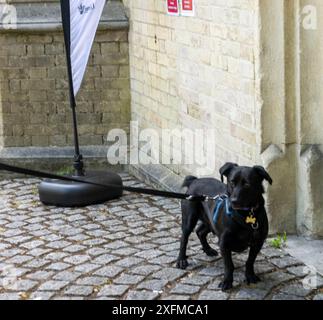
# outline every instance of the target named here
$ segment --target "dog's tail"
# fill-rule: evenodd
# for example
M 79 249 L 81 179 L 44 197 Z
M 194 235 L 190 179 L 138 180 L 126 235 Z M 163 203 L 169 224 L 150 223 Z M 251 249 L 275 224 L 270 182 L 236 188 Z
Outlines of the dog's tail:
M 197 177 L 193 176 L 186 176 L 182 185 L 182 187 L 189 187 L 193 181 L 197 179 Z

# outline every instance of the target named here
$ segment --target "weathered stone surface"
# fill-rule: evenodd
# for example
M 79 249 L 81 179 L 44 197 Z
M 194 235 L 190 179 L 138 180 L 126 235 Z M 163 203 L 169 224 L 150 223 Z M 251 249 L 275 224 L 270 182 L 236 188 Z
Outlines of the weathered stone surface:
M 114 277 L 124 270 L 125 269 L 115 266 L 107 266 L 98 270 L 93 273 L 95 275 L 107 277 L 113 278 Z
M 126 267 L 124 268 L 129 268 L 139 264 L 139 263 L 143 262 L 143 259 L 134 257 L 128 257 L 130 258 L 125 258 L 121 260 L 119 260 L 116 264 L 117 266 Z
M 263 253 L 266 257 L 270 258 L 284 256 L 285 254 L 281 249 L 277 249 L 269 247 L 262 249 L 262 255 Z
M 205 291 L 202 291 L 198 298 L 198 299 L 203 300 L 227 300 L 228 298 L 228 294 L 221 291 L 203 290 Z
M 152 273 L 155 272 L 159 271 L 162 267 L 160 266 L 152 265 L 146 264 L 148 265 L 140 266 L 130 270 L 131 273 L 136 274 L 147 276 Z
M 18 292 L 17 294 L 16 292 L 12 293 L 8 292 L 9 293 L 1 293 L 0 296 L 0 300 L 20 300 L 21 297 Z
M 29 299 L 34 300 L 48 300 L 54 296 L 55 294 L 54 292 L 42 291 L 35 291 L 30 295 Z
M 180 234 L 180 215 L 169 212 L 178 203 L 173 200 L 147 196 L 143 197 L 126 193 L 122 198 L 105 204 L 78 209 L 46 207 L 37 202 L 37 206 L 28 206 L 8 214 L 6 209 L 14 202 L 27 201 L 26 195 L 33 201 L 38 198 L 33 189 L 39 180 L 18 180 L 4 182 L 0 191 L 0 200 L 5 202 L 4 208 L 0 210 L 0 217 L 5 214 L 5 223 L 1 224 L 0 239 L 0 299 L 34 299 L 38 300 L 53 299 L 162 299 L 172 300 L 203 299 L 211 300 L 240 299 L 322 299 L 319 288 L 323 285 L 322 277 L 316 276 L 317 288 L 303 288 L 304 266 L 284 252 L 267 246 L 257 259 L 255 269 L 260 275 L 262 282 L 249 286 L 245 284 L 244 266 L 247 254 L 234 254 L 235 271 L 233 289 L 224 293 L 218 287 L 224 271 L 222 258 L 217 257 L 215 261 L 204 257 L 198 238 L 193 233 L 188 244 L 189 266 L 187 270 L 176 269 L 176 263 Z M 6 225 L 23 218 L 26 225 L 11 229 Z M 159 214 L 155 217 L 162 226 L 151 231 L 154 226 L 149 215 L 154 212 Z M 150 225 L 141 235 L 134 235 L 130 230 L 142 226 Z M 123 174 L 125 181 L 134 185 L 138 182 L 129 175 Z M 36 222 L 38 230 L 28 227 Z M 210 242 L 216 249 L 216 240 L 212 238 Z M 77 234 L 70 236 L 72 228 L 77 230 Z M 115 233 L 120 234 L 123 238 L 115 239 Z M 22 229 L 23 233 L 10 231 Z M 132 211 L 130 216 L 123 213 Z M 58 235 L 58 230 L 65 230 Z M 14 242 L 7 241 L 13 238 Z
M 101 266 L 97 264 L 88 263 L 83 264 L 78 265 L 73 269 L 76 271 L 82 273 L 88 273 L 99 268 Z
M 67 285 L 68 283 L 68 281 L 57 281 L 51 280 L 42 284 L 38 289 L 41 291 L 57 291 L 61 289 Z
M 53 280 L 67 281 L 70 282 L 74 281 L 78 278 L 79 278 L 81 274 L 76 272 L 67 271 L 63 271 L 58 273 L 53 276 Z
M 91 295 L 93 291 L 93 287 L 92 286 L 72 285 L 74 286 L 67 287 L 64 292 L 67 295 L 83 296 L 87 296 Z
M 274 294 L 271 299 L 274 300 L 305 300 L 300 297 L 296 295 L 290 295 L 283 293 L 277 293 L 279 294 Z
M 106 281 L 106 279 L 102 277 L 99 277 L 91 276 L 89 277 L 85 277 L 77 280 L 76 283 L 76 284 L 81 285 L 87 285 L 96 286 L 104 284 Z
M 303 265 L 302 266 L 298 266 L 292 267 L 287 268 L 287 271 L 290 273 L 299 277 L 306 276 L 309 272 L 308 267 L 307 267 Z
M 188 285 L 182 284 L 177 284 L 171 291 L 172 294 L 197 294 L 195 293 L 199 292 L 200 288 L 199 286 Z
M 182 276 L 186 273 L 185 271 L 174 268 L 166 268 L 153 274 L 153 278 L 157 278 L 159 279 L 172 281 L 176 280 Z
M 311 289 L 305 288 L 302 284 L 298 283 L 296 284 L 289 284 L 281 288 L 280 289 L 281 292 L 287 294 L 287 295 L 291 295 L 298 296 L 303 298 L 307 296 L 311 291 Z
M 37 282 L 32 280 L 18 280 L 7 286 L 6 285 L 7 289 L 9 289 L 21 292 L 24 291 L 28 291 L 35 287 L 37 284 Z
M 137 284 L 143 280 L 145 276 L 135 275 L 124 274 L 118 277 L 119 278 L 114 279 L 114 283 L 119 284 L 126 284 L 133 285 Z
M 156 292 L 154 292 L 142 290 L 143 291 L 129 291 L 126 298 L 129 300 L 153 300 L 155 299 L 160 295 Z
M 50 278 L 54 273 L 55 272 L 51 272 L 40 270 L 34 273 L 28 274 L 26 277 L 33 280 L 45 280 Z
M 213 266 L 202 268 L 204 269 L 200 270 L 199 274 L 203 276 L 211 276 L 215 277 L 223 274 L 224 273 L 224 269 L 222 265 L 215 266 L 211 265 Z
M 263 300 L 266 296 L 268 293 L 268 291 L 255 288 L 242 288 L 234 297 L 234 299 L 241 300 Z
M 162 300 L 168 300 L 172 301 L 181 300 L 190 300 L 190 296 L 188 295 L 168 295 L 164 297 L 163 296 Z
M 138 285 L 137 288 L 141 289 L 145 289 L 153 291 L 163 291 L 168 282 L 167 280 L 146 280 Z
M 284 268 L 300 264 L 299 260 L 296 259 L 292 257 L 288 256 L 286 257 L 283 258 L 285 259 L 279 258 L 275 258 L 270 260 L 273 264 L 280 268 Z
M 122 285 L 107 285 L 102 288 L 98 294 L 98 296 L 121 296 L 126 292 L 129 287 L 130 286 Z
M 46 269 L 51 270 L 59 271 L 64 270 L 70 267 L 71 265 L 66 263 L 60 262 L 56 263 L 54 263 L 49 265 L 49 266 L 46 267 Z
M 186 284 L 193 285 L 197 285 L 202 286 L 206 284 L 213 279 L 210 277 L 202 276 L 192 275 L 192 276 L 185 278 L 181 279 L 181 283 Z

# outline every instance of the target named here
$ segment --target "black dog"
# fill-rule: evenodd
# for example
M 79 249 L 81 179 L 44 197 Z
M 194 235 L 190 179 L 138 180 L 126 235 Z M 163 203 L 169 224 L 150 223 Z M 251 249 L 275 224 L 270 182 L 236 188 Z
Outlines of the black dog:
M 181 204 L 182 210 L 182 235 L 179 255 L 177 262 L 177 267 L 183 269 L 187 267 L 187 262 L 186 249 L 189 236 L 200 219 L 201 223 L 196 231 L 202 245 L 203 251 L 210 256 L 217 256 L 217 251 L 211 248 L 207 241 L 207 235 L 211 232 L 215 233 L 218 237 L 219 245 L 224 262 L 225 269 L 224 280 L 220 285 L 223 291 L 232 288 L 234 267 L 232 259 L 232 252 L 241 252 L 250 247 L 249 255 L 246 265 L 245 275 L 247 283 L 256 283 L 260 280 L 254 271 L 254 263 L 258 254 L 262 247 L 268 233 L 268 221 L 266 212 L 264 206 L 264 200 L 263 196 L 264 190 L 262 183 L 265 178 L 272 185 L 272 179 L 262 166 L 247 167 L 243 167 L 233 163 L 226 163 L 220 170 L 221 178 L 222 182 L 212 178 L 206 178 L 198 179 L 192 176 L 186 177 L 182 186 L 188 187 L 187 194 L 199 196 L 204 195 L 212 197 L 219 196 L 218 198 L 203 202 L 183 200 Z M 223 182 L 223 176 L 227 177 L 227 186 Z

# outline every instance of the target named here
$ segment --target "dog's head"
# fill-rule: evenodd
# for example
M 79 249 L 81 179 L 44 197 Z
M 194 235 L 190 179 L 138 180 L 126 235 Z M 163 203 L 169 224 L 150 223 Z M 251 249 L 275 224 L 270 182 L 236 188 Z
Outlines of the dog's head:
M 255 208 L 260 205 L 263 200 L 262 194 L 264 193 L 264 189 L 262 184 L 263 180 L 265 180 L 272 184 L 272 179 L 270 176 L 262 166 L 258 166 L 250 167 L 240 166 L 234 163 L 227 163 L 220 168 L 221 179 L 223 183 L 223 179 L 224 175 L 227 179 L 227 190 L 233 209 L 237 210 L 247 208 Z

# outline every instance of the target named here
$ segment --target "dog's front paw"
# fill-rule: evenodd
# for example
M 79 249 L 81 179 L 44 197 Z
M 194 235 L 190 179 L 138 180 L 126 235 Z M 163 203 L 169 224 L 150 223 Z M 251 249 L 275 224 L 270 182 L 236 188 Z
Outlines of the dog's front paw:
M 257 275 L 253 273 L 254 274 L 246 274 L 246 280 L 245 280 L 248 285 L 251 284 L 255 284 L 261 281 L 261 280 Z
M 213 257 L 218 256 L 218 253 L 215 249 L 211 248 L 207 248 L 209 249 L 204 249 L 204 253 L 205 252 L 207 256 L 209 256 Z
M 233 287 L 232 283 L 234 282 L 228 280 L 224 280 L 222 283 L 221 281 L 218 287 L 223 291 L 226 291 L 232 289 Z
M 188 265 L 187 259 L 178 259 L 177 261 L 177 265 L 176 263 L 177 268 L 182 269 L 186 269 Z

